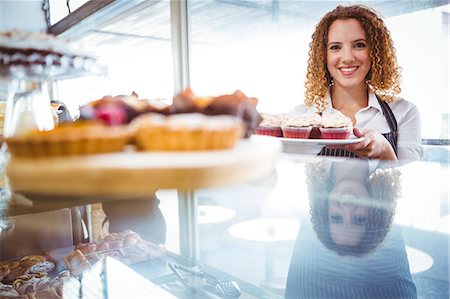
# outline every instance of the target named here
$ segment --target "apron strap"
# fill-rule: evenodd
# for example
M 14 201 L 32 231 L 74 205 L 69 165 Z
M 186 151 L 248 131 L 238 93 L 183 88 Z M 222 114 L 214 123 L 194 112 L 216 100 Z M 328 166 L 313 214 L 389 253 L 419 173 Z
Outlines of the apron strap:
M 390 129 L 390 132 L 382 135 L 386 138 L 393 148 L 393 149 L 397 157 L 397 151 L 398 129 L 398 124 L 396 120 L 395 116 L 392 111 L 388 104 L 384 101 L 382 101 L 377 95 L 377 99 L 381 107 L 383 115 L 384 115 L 388 125 Z M 325 146 L 318 155 L 332 156 L 341 157 L 348 157 L 357 158 L 357 156 L 352 152 L 346 150 L 336 149 L 327 149 Z

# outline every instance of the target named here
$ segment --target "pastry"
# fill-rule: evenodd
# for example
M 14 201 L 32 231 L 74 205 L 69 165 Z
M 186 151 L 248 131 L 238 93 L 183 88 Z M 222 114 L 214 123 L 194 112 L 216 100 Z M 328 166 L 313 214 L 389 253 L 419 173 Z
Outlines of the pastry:
M 35 130 L 23 135 L 13 136 L 5 139 L 5 140 L 12 155 L 20 157 L 39 157 L 58 156 L 77 155 L 101 153 L 114 152 L 121 151 L 132 135 L 127 127 L 119 126 L 108 127 L 99 122 L 93 121 L 76 121 L 78 122 L 63 123 L 54 129 L 47 131 L 39 131 Z
M 0 283 L 0 298 L 12 298 L 19 297 L 20 295 L 14 288 L 13 286 L 5 284 Z
M 29 255 L 24 257 L 20 260 L 20 266 L 28 268 L 40 262 L 45 261 L 48 259 L 44 256 L 42 255 Z
M 9 274 L 10 270 L 11 269 L 7 266 L 6 265 L 2 266 L 0 264 L 0 282 Z
M 110 248 L 110 243 L 106 241 L 104 241 L 97 245 L 97 246 L 96 250 L 98 251 L 102 251 L 109 250 Z
M 165 116 L 154 114 L 150 114 L 142 115 L 135 119 L 131 124 L 136 132 L 135 139 L 138 149 L 146 151 L 187 151 L 210 150 L 219 150 L 232 148 L 242 135 L 242 123 L 240 119 L 234 116 L 224 115 L 208 116 L 197 113 L 188 113 Z
M 79 275 L 86 270 L 87 270 L 91 269 L 91 265 L 90 263 L 80 250 L 76 250 L 65 257 L 64 258 L 64 262 L 66 266 L 71 272 L 73 275 L 77 276 Z
M 46 287 L 48 288 L 43 288 L 38 290 L 34 293 L 30 294 L 28 294 L 29 299 L 55 299 L 61 299 L 63 298 L 62 293 L 62 289 L 58 289 L 53 287 Z
M 45 260 L 47 261 L 42 261 L 35 264 L 30 267 L 28 271 L 30 273 L 42 273 L 40 272 L 49 273 L 53 271 L 54 271 L 55 267 L 55 263 L 54 263 L 51 261 Z
M 240 118 L 244 124 L 244 137 L 249 137 L 255 130 L 262 121 L 261 115 L 257 112 L 256 107 L 259 99 L 247 97 L 242 91 L 238 90 L 232 94 L 222 95 L 217 97 L 213 97 L 209 104 L 203 109 L 203 113 L 207 115 L 228 115 Z
M 28 268 L 20 266 L 18 266 L 14 268 L 10 268 L 10 270 L 8 274 L 3 278 L 2 282 L 6 284 L 10 284 L 18 277 L 25 274 L 27 272 Z
M 97 248 L 97 245 L 93 243 L 80 243 L 75 246 L 75 250 L 80 250 L 84 255 L 96 252 Z
M 349 118 L 344 115 L 340 113 L 322 113 L 322 121 L 320 129 L 322 139 L 348 139 L 350 135 L 352 128 L 352 122 Z
M 123 258 L 122 256 L 121 261 L 127 264 L 133 264 L 143 262 L 148 260 L 148 256 L 147 252 L 137 247 L 128 247 L 123 249 L 122 248 L 122 252 Z
M 20 276 L 16 279 L 14 281 L 12 285 L 20 294 L 27 294 L 33 292 L 34 292 L 42 286 L 50 281 L 50 279 L 47 274 L 48 273 L 36 273 L 34 274 L 27 274 Z

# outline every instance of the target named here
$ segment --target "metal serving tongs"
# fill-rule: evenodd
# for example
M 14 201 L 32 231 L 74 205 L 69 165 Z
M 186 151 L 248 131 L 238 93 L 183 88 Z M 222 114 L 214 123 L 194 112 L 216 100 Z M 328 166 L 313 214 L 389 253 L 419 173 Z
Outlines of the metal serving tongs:
M 169 268 L 174 272 L 177 277 L 190 292 L 194 294 L 198 292 L 197 291 L 194 284 L 189 280 L 182 275 L 179 270 L 183 271 L 198 277 L 202 278 L 207 285 L 213 288 L 214 292 L 222 298 L 236 298 L 240 297 L 241 293 L 239 286 L 237 282 L 232 280 L 220 280 L 212 275 L 199 270 L 187 267 L 174 263 L 168 262 Z

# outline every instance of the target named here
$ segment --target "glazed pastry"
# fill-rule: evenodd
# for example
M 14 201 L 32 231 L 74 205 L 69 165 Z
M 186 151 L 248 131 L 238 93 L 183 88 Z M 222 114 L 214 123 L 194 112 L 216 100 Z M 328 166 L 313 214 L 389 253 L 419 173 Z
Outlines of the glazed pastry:
M 18 277 L 25 274 L 27 272 L 28 268 L 20 266 L 16 266 L 18 267 L 12 268 L 11 267 L 10 271 L 7 276 L 6 275 L 2 281 L 2 282 L 6 284 L 10 284 Z
M 10 268 L 6 265 L 1 265 L 0 268 L 0 282 L 9 274 L 10 270 Z
M 28 268 L 40 262 L 45 261 L 48 259 L 44 256 L 40 255 L 29 255 L 24 257 L 20 260 L 20 263 L 23 268 L 24 267 Z
M 30 273 L 38 273 L 42 272 L 49 273 L 55 270 L 55 263 L 47 260 L 46 261 L 42 261 L 30 267 L 28 271 Z
M 97 251 L 97 245 L 93 243 L 80 243 L 75 246 L 75 250 L 80 250 L 84 255 L 89 254 Z
M 27 294 L 33 292 L 37 290 L 42 286 L 50 281 L 50 279 L 47 274 L 48 273 L 36 273 L 34 274 L 27 274 L 20 276 L 15 280 L 14 281 L 12 285 L 20 294 Z
M 20 295 L 14 288 L 13 286 L 5 284 L 0 283 L 0 298 L 10 298 L 19 297 Z
M 64 258 L 64 262 L 66 266 L 71 272 L 72 274 L 76 276 L 80 275 L 83 271 L 91 269 L 91 265 L 90 263 L 80 250 L 76 250 L 65 257 Z

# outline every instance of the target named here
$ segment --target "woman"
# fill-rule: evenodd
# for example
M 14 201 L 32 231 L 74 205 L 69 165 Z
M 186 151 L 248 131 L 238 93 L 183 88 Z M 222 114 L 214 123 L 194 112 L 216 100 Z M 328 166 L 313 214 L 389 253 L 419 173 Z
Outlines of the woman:
M 391 36 L 383 21 L 373 10 L 359 5 L 345 7 L 340 6 L 325 15 L 318 24 L 312 36 L 305 88 L 305 104 L 295 108 L 290 114 L 302 114 L 312 111 L 316 112 L 341 113 L 350 118 L 354 126 L 353 134 L 357 137 L 364 137 L 364 141 L 354 144 L 322 150 L 321 155 L 328 155 L 379 159 L 386 160 L 417 160 L 421 158 L 422 152 L 420 143 L 421 133 L 421 123 L 418 109 L 411 103 L 397 96 L 400 91 L 400 73 Z

